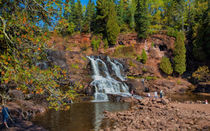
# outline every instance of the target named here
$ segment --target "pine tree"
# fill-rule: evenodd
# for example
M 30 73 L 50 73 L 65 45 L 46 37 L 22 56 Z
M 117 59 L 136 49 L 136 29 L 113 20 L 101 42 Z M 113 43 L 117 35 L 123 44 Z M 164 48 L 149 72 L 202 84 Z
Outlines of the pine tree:
M 185 42 L 185 37 L 183 32 L 178 32 L 177 35 L 175 43 L 174 56 L 175 56 L 174 59 L 174 71 L 178 73 L 180 75 L 182 75 L 186 70 L 186 50 L 184 40 Z
M 169 75 L 173 73 L 173 69 L 171 64 L 169 60 L 169 58 L 165 57 L 163 57 L 160 63 L 160 69 L 165 73 Z
M 119 7 L 119 24 L 123 24 L 124 22 L 124 1 L 122 0 L 120 0 Z
M 83 15 L 82 10 L 83 8 L 80 0 L 77 0 L 77 2 L 75 6 L 75 20 L 76 30 L 81 32 L 82 28 L 82 23 Z
M 135 16 L 136 6 L 136 2 L 135 1 L 137 0 L 131 0 L 130 3 L 129 12 L 130 10 L 130 25 L 131 29 L 134 29 L 135 27 Z
M 210 24 L 209 19 L 210 21 L 210 17 L 209 10 L 210 12 L 210 7 L 208 8 L 203 12 L 201 20 L 199 22 L 199 27 L 198 25 L 197 30 L 195 38 L 193 42 L 193 54 L 196 59 L 197 60 L 201 61 L 205 61 L 205 60 L 210 58 L 210 36 L 209 38 L 210 30 Z
M 103 34 L 103 37 L 106 38 L 106 26 L 108 19 L 108 13 L 109 5 L 109 1 L 105 0 L 97 0 L 96 5 L 96 20 L 95 24 L 96 22 L 96 27 L 95 31 L 96 33 L 100 33 Z
M 68 17 L 69 22 L 73 22 L 75 24 L 76 23 L 75 16 L 76 18 L 75 5 L 75 0 L 70 0 L 68 4 L 69 8 L 70 8 L 68 12 L 67 13 L 69 12 L 71 14 L 66 14 L 66 17 Z M 65 15 L 64 14 L 64 16 L 65 16 Z
M 110 7 L 109 5 L 110 10 L 109 8 L 108 20 L 106 28 L 107 39 L 109 44 L 113 44 L 112 45 L 116 43 L 116 40 L 118 35 L 120 31 L 119 26 L 117 20 L 117 14 L 115 10 L 115 6 L 114 2 L 110 2 Z
M 146 0 L 137 0 L 136 3 L 137 1 L 137 5 L 135 14 L 136 30 L 138 34 L 138 38 L 140 39 L 148 37 L 147 36 L 147 32 L 149 24 L 149 21 L 147 15 L 147 9 L 148 11 Z
M 147 55 L 145 49 L 142 50 L 141 58 L 141 62 L 144 64 L 146 64 L 147 59 Z
M 83 29 L 87 31 L 85 32 L 91 32 L 91 26 L 93 22 L 94 17 L 93 19 L 95 12 L 95 7 L 93 2 L 91 1 L 93 0 L 89 0 L 86 10 L 85 15 L 85 22 L 84 26 L 85 24 L 85 29 Z

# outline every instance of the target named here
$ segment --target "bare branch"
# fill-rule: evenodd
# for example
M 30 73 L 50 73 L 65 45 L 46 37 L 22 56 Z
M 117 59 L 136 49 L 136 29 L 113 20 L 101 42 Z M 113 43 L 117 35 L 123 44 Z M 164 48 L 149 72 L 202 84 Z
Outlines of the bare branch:
M 3 18 L 3 17 L 0 16 L 0 18 L 3 24 L 3 32 L 6 37 L 10 42 L 11 43 L 13 44 L 14 42 L 10 39 L 5 30 L 6 30 L 6 22 Z
M 36 0 L 33 0 L 34 2 L 35 3 L 40 7 L 46 12 L 50 14 L 50 13 L 52 13 L 47 10 L 42 6 L 38 3 L 37 2 Z

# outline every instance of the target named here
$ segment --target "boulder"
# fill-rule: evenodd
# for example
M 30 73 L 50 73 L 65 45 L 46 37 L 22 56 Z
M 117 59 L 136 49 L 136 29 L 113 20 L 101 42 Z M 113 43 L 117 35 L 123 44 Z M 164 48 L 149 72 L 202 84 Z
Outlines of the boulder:
M 8 92 L 10 97 L 15 100 L 23 100 L 24 98 L 24 93 L 23 95 L 22 91 L 16 90 L 9 90 L 9 92 Z
M 165 98 L 162 98 L 161 100 L 162 104 L 166 105 L 169 104 L 169 100 Z

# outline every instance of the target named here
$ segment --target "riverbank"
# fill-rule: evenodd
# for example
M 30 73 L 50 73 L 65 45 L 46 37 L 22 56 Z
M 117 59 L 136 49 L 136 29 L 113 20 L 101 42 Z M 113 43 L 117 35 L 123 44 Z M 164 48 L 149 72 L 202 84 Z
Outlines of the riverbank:
M 8 107 L 10 114 L 11 117 L 13 121 L 9 120 L 8 124 L 9 128 L 10 129 L 7 129 L 3 126 L 2 121 L 1 122 L 0 125 L 0 130 L 4 131 L 21 131 L 25 130 L 30 131 L 46 131 L 44 128 L 34 124 L 34 123 L 31 122 L 31 119 L 40 114 L 41 114 L 45 113 L 47 108 L 45 105 L 37 104 L 36 104 L 32 101 L 20 100 L 16 100 L 18 101 L 15 101 L 7 103 L 6 107 Z M 0 116 L 0 120 L 3 120 L 2 119 L 2 115 L 1 114 Z M 1 113 L 2 107 L 0 107 L 0 115 Z
M 125 131 L 130 130 L 128 131 L 137 130 L 206 130 L 210 130 L 210 105 L 200 104 L 195 103 L 191 104 L 182 103 L 178 102 L 171 102 L 167 99 L 156 99 L 150 100 L 149 98 L 145 98 L 145 99 L 140 100 L 138 104 L 134 105 L 130 110 L 126 111 L 113 113 L 105 112 L 105 119 L 112 121 L 111 128 L 107 126 L 108 127 L 104 130 L 120 130 Z

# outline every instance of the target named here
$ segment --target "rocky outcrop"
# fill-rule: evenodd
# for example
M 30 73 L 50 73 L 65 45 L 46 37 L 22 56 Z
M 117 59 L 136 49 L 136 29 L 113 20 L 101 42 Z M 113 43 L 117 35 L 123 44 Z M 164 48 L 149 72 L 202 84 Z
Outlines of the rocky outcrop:
M 163 90 L 165 92 L 170 93 L 168 92 L 172 93 L 176 93 L 177 92 L 182 93 L 186 92 L 190 87 L 192 85 L 188 82 L 184 80 L 180 79 L 174 79 L 176 78 L 170 79 L 165 79 L 162 78 L 148 82 L 149 83 L 148 86 L 151 92 L 152 91 L 158 91 Z
M 131 110 L 127 111 L 113 113 L 105 112 L 105 116 L 107 120 L 108 119 L 113 122 L 112 125 L 108 125 L 107 130 L 135 131 L 138 130 L 206 130 L 206 131 L 210 129 L 210 113 L 205 111 L 191 109 L 191 108 L 190 104 L 184 105 L 187 108 L 182 108 L 178 106 L 175 105 L 175 103 L 170 103 L 167 99 L 163 98 L 165 99 L 144 99 L 140 101 L 139 100 L 139 104 L 132 107 Z M 208 108 L 209 110 L 210 106 L 208 105 L 200 105 L 202 106 L 206 106 L 203 108 Z

